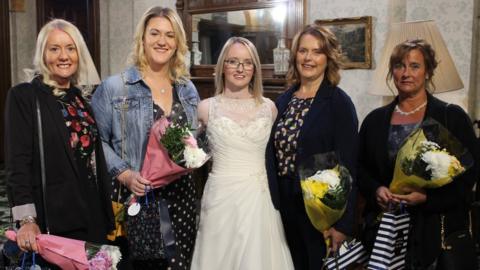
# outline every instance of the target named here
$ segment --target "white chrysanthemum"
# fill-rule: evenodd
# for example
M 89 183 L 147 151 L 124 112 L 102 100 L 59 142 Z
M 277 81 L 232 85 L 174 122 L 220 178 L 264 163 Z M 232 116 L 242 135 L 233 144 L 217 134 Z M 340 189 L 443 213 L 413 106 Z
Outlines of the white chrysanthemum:
M 120 250 L 117 246 L 106 245 L 102 245 L 100 250 L 104 250 L 112 260 L 112 267 L 109 269 L 113 270 L 117 270 L 117 265 L 121 259 L 122 257 Z
M 183 151 L 185 162 L 185 166 L 188 168 L 197 168 L 201 166 L 207 157 L 206 153 L 200 148 L 193 148 L 195 147 L 186 146 L 184 152 Z
M 434 149 L 440 149 L 440 146 L 436 143 L 432 141 L 430 141 L 426 140 L 422 142 L 422 146 L 429 147 L 430 147 Z
M 309 179 L 320 182 L 328 184 L 330 189 L 334 188 L 338 186 L 340 182 L 340 178 L 339 177 L 338 172 L 337 172 L 333 170 L 329 169 L 327 170 L 317 171 L 313 176 L 309 177 Z
M 422 156 L 422 160 L 428 164 L 426 168 L 426 170 L 430 170 L 432 175 L 432 179 L 437 179 L 446 177 L 450 176 L 448 174 L 449 167 L 452 160 L 452 157 L 447 153 L 443 151 L 431 151 L 424 153 Z

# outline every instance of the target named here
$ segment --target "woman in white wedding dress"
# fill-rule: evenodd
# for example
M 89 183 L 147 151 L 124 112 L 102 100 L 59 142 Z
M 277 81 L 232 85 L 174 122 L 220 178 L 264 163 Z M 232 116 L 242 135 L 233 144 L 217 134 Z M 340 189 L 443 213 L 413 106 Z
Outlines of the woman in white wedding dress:
M 269 191 L 265 166 L 265 149 L 277 111 L 272 101 L 263 97 L 260 63 L 257 51 L 252 43 L 246 39 L 232 36 L 225 44 L 220 54 L 215 71 L 217 76 L 215 80 L 216 95 L 199 103 L 198 110 L 199 119 L 206 129 L 213 160 L 213 166 L 205 187 L 202 202 L 199 230 L 197 234 L 191 270 L 256 270 L 271 270 L 294 269 L 290 253 L 286 242 L 279 212 L 273 206 Z

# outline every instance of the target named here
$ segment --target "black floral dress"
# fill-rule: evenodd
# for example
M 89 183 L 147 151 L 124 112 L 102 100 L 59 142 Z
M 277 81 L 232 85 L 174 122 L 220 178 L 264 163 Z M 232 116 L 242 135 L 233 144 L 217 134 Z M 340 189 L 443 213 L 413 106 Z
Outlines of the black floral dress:
M 279 120 L 274 132 L 274 144 L 276 152 L 276 157 L 278 161 L 277 170 L 279 176 L 284 176 L 288 175 L 293 176 L 295 175 L 295 166 L 297 146 L 297 141 L 301 128 L 303 125 L 304 119 L 308 112 L 314 97 L 303 99 L 293 96 L 288 105 L 288 106 L 283 115 Z
M 84 179 L 81 192 L 85 195 L 89 214 L 87 231 L 70 232 L 68 236 L 80 239 L 85 239 L 94 243 L 105 243 L 107 232 L 101 229 L 107 226 L 101 225 L 106 223 L 101 206 L 100 194 L 96 172 L 95 148 L 96 140 L 96 136 L 98 132 L 94 120 L 81 97 L 80 89 L 74 88 L 68 89 L 65 94 L 57 98 L 57 103 L 64 118 L 69 138 L 69 143 L 75 158 L 77 167 L 80 175 L 80 179 Z
M 173 258 L 168 260 L 135 261 L 134 264 L 135 269 L 189 269 L 192 257 L 196 234 L 196 219 L 199 201 L 197 195 L 197 189 L 190 173 L 166 186 L 155 190 L 155 196 L 157 200 L 164 199 L 168 202 L 168 207 L 175 238 L 175 254 Z M 183 126 L 188 126 L 187 116 L 181 104 L 177 93 L 173 90 L 173 102 L 171 114 L 167 117 L 170 122 Z M 164 116 L 164 112 L 159 106 L 154 103 L 154 119 L 157 120 Z

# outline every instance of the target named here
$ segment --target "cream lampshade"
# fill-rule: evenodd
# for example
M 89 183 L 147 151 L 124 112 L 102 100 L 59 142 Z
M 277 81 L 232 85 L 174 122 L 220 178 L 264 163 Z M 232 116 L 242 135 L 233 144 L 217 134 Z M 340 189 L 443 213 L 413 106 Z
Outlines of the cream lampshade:
M 386 78 L 388 71 L 388 67 L 390 56 L 395 46 L 407 40 L 416 39 L 423 39 L 432 46 L 436 53 L 436 58 L 439 63 L 434 73 L 433 80 L 435 87 L 434 93 L 438 93 L 462 89 L 464 86 L 446 46 L 444 41 L 434 21 L 425 21 L 405 22 L 392 24 L 386 40 L 380 60 L 374 73 L 372 82 L 368 92 L 374 95 L 389 96 L 396 95 L 397 91 L 391 79 L 387 86 Z

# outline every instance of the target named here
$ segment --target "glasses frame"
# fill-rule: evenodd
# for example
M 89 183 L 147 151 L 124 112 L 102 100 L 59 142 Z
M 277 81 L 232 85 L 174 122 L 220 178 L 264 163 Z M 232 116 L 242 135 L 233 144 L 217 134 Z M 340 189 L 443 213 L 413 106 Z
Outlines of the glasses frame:
M 224 67 L 228 69 L 239 69 L 240 65 L 242 65 L 243 69 L 243 70 L 247 71 L 251 71 L 255 69 L 255 64 L 252 59 L 251 61 L 250 59 L 252 66 L 251 68 L 247 68 L 245 65 L 245 60 L 242 62 L 239 60 L 235 58 L 231 59 L 225 59 L 224 62 Z M 229 62 L 231 61 L 236 61 L 238 62 L 236 66 L 237 67 L 230 66 Z

